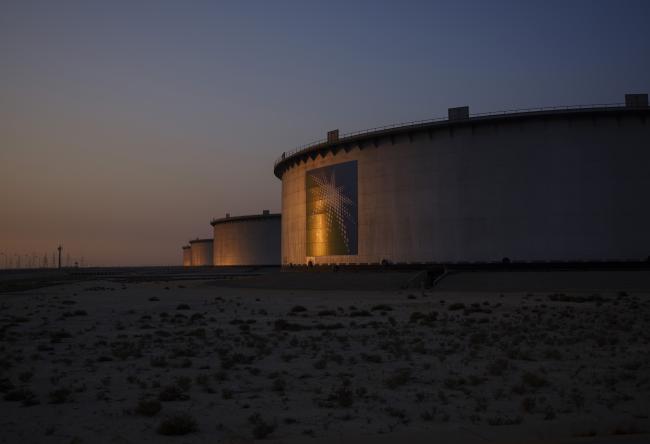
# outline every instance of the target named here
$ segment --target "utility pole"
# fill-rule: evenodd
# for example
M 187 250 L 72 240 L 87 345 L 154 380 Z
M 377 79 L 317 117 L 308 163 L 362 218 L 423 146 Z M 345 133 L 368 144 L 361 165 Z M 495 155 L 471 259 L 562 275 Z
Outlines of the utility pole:
M 61 269 L 61 259 L 62 247 L 60 244 L 57 249 L 58 251 L 58 269 Z

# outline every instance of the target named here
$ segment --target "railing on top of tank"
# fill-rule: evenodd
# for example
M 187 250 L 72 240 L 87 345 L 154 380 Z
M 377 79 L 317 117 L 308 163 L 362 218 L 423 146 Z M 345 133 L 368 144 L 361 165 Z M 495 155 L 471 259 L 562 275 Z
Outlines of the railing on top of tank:
M 479 117 L 486 117 L 510 114 L 540 112 L 541 111 L 567 110 L 573 110 L 597 108 L 615 108 L 624 107 L 625 103 L 609 103 L 605 104 L 572 105 L 544 107 L 528 108 L 505 110 L 470 114 L 470 118 Z M 414 126 L 438 122 L 447 121 L 449 117 L 437 117 L 429 119 L 392 124 L 356 131 L 346 133 L 339 137 L 338 142 L 344 141 L 347 138 L 393 128 Z M 298 153 L 322 144 L 327 143 L 327 139 L 323 138 L 297 147 L 291 150 L 285 152 L 274 162 L 274 167 L 286 159 Z

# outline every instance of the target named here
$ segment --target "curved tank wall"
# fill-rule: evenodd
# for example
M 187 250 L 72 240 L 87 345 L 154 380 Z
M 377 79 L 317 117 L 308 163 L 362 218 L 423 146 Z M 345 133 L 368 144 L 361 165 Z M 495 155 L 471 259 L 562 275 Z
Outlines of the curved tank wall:
M 191 249 L 191 266 L 208 266 L 213 265 L 212 259 L 213 257 L 213 239 L 197 239 L 189 242 Z
M 280 214 L 271 214 L 265 212 L 260 215 L 254 215 L 222 218 L 213 221 L 214 237 L 214 245 L 213 264 L 221 266 L 244 265 L 280 265 L 280 246 L 281 218 Z
M 282 264 L 379 263 L 383 261 L 402 263 L 494 262 L 506 257 L 515 261 L 639 260 L 650 256 L 650 209 L 645 200 L 650 186 L 650 110 L 621 108 L 525 113 L 450 121 L 394 129 L 325 143 L 282 159 L 276 164 L 275 173 L 282 181 Z
M 183 255 L 183 266 L 191 266 L 191 248 L 188 244 L 188 246 L 184 246 L 182 247 Z

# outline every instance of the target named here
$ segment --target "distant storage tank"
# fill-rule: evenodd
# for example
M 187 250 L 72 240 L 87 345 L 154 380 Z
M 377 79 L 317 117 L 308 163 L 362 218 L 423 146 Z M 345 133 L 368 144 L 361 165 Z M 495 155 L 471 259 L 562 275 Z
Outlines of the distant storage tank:
M 192 258 L 191 253 L 191 245 L 187 245 L 182 247 L 183 253 L 183 266 L 191 266 L 192 263 L 191 258 Z
M 213 239 L 196 239 L 189 242 L 191 249 L 191 266 L 209 266 L 213 265 L 212 259 L 213 257 Z
M 451 108 L 447 118 L 340 136 L 337 131 L 328 133 L 328 140 L 282 155 L 275 164 L 274 174 L 282 180 L 282 264 L 312 264 L 498 262 L 505 258 L 515 261 L 639 260 L 650 256 L 650 208 L 645 199 L 650 186 L 650 113 L 647 94 L 626 95 L 626 103 L 607 106 L 567 107 L 469 116 L 469 107 Z
M 231 217 L 228 213 L 225 218 L 216 219 L 211 222 L 214 230 L 214 248 L 213 263 L 219 266 L 246 265 L 280 265 L 280 248 L 281 214 L 272 214 L 265 210 L 262 214 Z

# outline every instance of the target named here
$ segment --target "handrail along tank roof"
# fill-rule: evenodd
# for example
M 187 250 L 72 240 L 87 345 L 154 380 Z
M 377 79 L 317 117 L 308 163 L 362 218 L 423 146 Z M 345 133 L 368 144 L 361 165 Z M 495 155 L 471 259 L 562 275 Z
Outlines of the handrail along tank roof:
M 222 218 L 213 218 L 210 225 L 214 226 L 218 224 L 236 222 L 246 220 L 266 219 L 281 218 L 281 213 L 270 213 L 266 210 L 261 214 L 248 215 L 236 216 L 232 216 L 228 215 Z
M 625 96 L 646 97 L 645 107 L 642 99 L 634 101 L 627 105 L 623 103 L 598 104 L 532 108 L 481 113 L 474 114 L 465 119 L 449 118 L 450 116 L 390 125 L 348 133 L 335 140 L 322 139 L 283 153 L 274 163 L 274 175 L 281 179 L 283 173 L 289 165 L 305 160 L 309 156 L 313 157 L 336 148 L 344 149 L 359 142 L 370 141 L 375 138 L 421 131 L 429 129 L 437 129 L 444 127 L 463 126 L 469 124 L 496 123 L 500 120 L 523 119 L 538 116 L 547 115 L 551 117 L 555 115 L 588 114 L 601 113 L 615 111 L 627 112 L 647 108 L 647 94 L 629 94 Z

